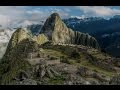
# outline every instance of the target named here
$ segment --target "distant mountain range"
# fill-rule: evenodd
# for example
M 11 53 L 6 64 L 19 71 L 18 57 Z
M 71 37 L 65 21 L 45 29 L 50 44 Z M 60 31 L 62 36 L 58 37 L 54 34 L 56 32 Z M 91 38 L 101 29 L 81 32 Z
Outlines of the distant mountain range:
M 120 28 L 120 16 L 118 15 L 115 16 L 109 19 L 105 19 L 101 17 L 92 17 L 80 19 L 78 18 L 74 18 L 64 19 L 64 21 L 67 25 L 67 26 L 72 28 L 74 30 L 80 31 L 86 33 L 90 33 L 90 34 L 98 32 L 100 32 L 113 29 L 116 31 L 117 28 Z
M 120 15 L 117 15 L 109 19 L 108 20 L 100 17 L 93 17 L 81 19 L 77 18 L 73 18 L 65 19 L 64 21 L 68 27 L 72 28 L 73 30 L 82 32 L 87 33 L 88 33 L 93 36 L 97 39 L 99 43 L 101 48 L 105 50 L 105 51 L 111 55 L 116 57 L 120 57 L 120 40 L 119 42 L 120 38 Z

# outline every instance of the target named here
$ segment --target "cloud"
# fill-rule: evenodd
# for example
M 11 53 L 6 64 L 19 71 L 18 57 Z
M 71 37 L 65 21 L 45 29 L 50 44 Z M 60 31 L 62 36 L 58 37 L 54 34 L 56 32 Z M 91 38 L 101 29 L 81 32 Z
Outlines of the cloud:
M 63 9 L 67 12 L 71 12 L 71 10 L 67 8 Z
M 43 10 L 39 8 L 38 8 L 36 9 L 35 9 L 27 11 L 27 13 L 29 16 L 28 20 L 29 19 L 31 21 L 37 21 L 37 22 L 41 20 L 44 20 L 42 21 L 46 20 L 46 19 L 50 14 L 55 13 L 55 12 L 60 14 L 61 18 L 65 18 L 69 16 L 70 15 L 66 12 L 58 8 L 54 8 L 46 9 Z
M 120 14 L 120 10 L 118 9 L 113 8 L 113 9 L 109 7 L 105 6 L 76 6 L 76 8 L 83 12 L 86 16 L 103 16 L 101 17 L 112 16 L 118 14 Z
M 25 13 L 27 7 L 19 6 L 0 6 L 0 25 L 4 26 L 2 27 L 7 27 L 15 22 L 19 21 L 20 20 L 24 20 L 22 19 L 26 18 Z
M 29 6 L 0 6 L 0 25 L 4 26 L 2 27 L 7 27 L 11 26 L 15 27 L 16 26 L 21 25 L 22 21 L 24 25 L 25 24 L 28 24 L 37 23 L 41 21 L 42 20 L 46 20 L 46 19 L 50 14 L 55 12 L 59 13 L 62 18 L 65 18 L 69 16 L 69 14 L 65 11 L 61 10 L 63 9 L 55 8 L 48 8 L 44 9 L 40 7 L 38 8 L 39 7 Z
M 71 16 L 71 18 L 75 18 L 82 19 L 86 18 L 85 15 L 80 15 L 82 16 Z
M 43 14 L 43 12 L 38 10 L 31 10 L 33 11 L 30 10 L 26 12 L 29 14 Z
M 51 11 L 50 15 L 51 13 L 55 13 L 55 12 L 59 14 L 60 14 L 61 17 L 64 18 L 68 17 L 69 15 L 70 14 L 65 11 L 61 9 L 55 8 L 51 8 L 51 9 L 50 13 Z
M 22 23 L 26 25 L 26 24 L 39 23 L 40 23 L 41 19 L 42 21 L 46 20 L 47 17 L 51 14 L 55 12 L 59 13 L 62 19 L 63 18 L 75 17 L 80 18 L 88 17 L 90 16 L 109 17 L 120 14 L 120 10 L 116 8 L 112 8 L 105 6 L 62 6 L 60 7 L 54 6 L 55 7 L 51 6 L 47 6 L 43 7 L 39 6 L 35 7 L 37 6 L 0 6 L 0 25 L 4 26 L 2 27 L 6 27 L 13 26 L 14 27 L 21 24 Z M 80 16 L 77 16 L 78 15 Z
M 19 26 L 23 26 L 24 27 L 28 25 L 32 25 L 34 23 L 28 20 L 24 20 L 23 22 L 19 23 L 18 27 Z
M 3 27 L 9 24 L 11 21 L 9 16 L 1 15 L 0 16 L 0 25 L 4 26 Z

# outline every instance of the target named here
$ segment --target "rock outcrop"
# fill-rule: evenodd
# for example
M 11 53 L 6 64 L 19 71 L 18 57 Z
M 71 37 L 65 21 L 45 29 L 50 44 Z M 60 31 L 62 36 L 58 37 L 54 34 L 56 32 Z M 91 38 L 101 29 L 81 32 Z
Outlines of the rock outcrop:
M 34 36 L 32 39 L 34 40 L 32 41 L 35 41 L 39 44 L 41 45 L 42 44 L 48 41 L 49 41 L 47 37 L 43 34 L 39 34 L 38 36 Z

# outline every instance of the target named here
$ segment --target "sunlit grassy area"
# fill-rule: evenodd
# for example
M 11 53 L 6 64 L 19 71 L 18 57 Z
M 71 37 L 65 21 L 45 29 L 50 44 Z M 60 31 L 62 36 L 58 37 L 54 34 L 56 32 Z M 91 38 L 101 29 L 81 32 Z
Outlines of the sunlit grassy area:
M 50 49 L 44 49 L 45 53 L 48 55 L 56 57 L 65 56 L 66 58 L 66 55 L 58 51 Z
M 69 47 L 69 45 L 66 49 L 66 46 L 59 46 L 55 45 L 57 46 L 50 46 L 45 49 L 46 52 L 53 56 L 58 57 L 59 57 L 63 56 L 67 58 L 67 59 L 66 63 L 75 65 L 79 66 L 83 66 L 90 69 L 106 75 L 109 76 L 113 76 L 115 73 L 111 71 L 108 71 L 99 67 L 96 67 L 98 66 L 92 64 L 92 63 L 89 62 L 89 59 L 92 59 L 88 56 L 91 55 L 92 55 L 93 58 L 97 58 L 97 60 L 101 59 L 99 60 L 104 60 L 110 58 L 110 56 L 104 53 L 103 53 L 96 49 L 90 48 L 86 50 L 88 51 L 82 50 L 84 51 L 80 50 L 78 51 L 80 56 L 81 57 L 74 58 L 70 58 L 70 56 L 69 56 L 71 52 L 75 50 L 76 49 L 78 48 L 74 47 Z
M 68 62 L 66 63 L 79 66 L 83 66 L 90 69 L 90 70 L 97 71 L 97 72 L 108 76 L 112 76 L 116 74 L 115 73 L 111 71 L 107 71 L 107 70 L 101 68 L 94 65 L 88 61 L 89 57 L 86 56 L 89 54 L 90 54 L 94 57 L 101 58 L 99 59 L 104 59 L 107 57 L 99 51 L 92 49 L 88 50 L 90 51 L 84 52 L 86 51 L 81 51 L 79 52 L 80 56 L 80 58 L 75 58 L 77 59 L 72 58 L 68 58 L 70 57 L 63 52 L 58 51 L 56 50 L 48 49 L 44 49 L 46 52 L 47 53 L 52 56 L 59 57 L 63 56 L 67 58 L 68 60 Z

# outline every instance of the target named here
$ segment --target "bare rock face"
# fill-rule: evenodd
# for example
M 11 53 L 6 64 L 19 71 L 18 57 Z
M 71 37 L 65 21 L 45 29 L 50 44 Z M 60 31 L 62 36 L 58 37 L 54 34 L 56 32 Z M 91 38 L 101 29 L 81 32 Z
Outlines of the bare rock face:
M 41 45 L 42 44 L 48 41 L 48 38 L 43 34 L 39 34 L 38 36 L 34 36 L 32 39 L 37 42 L 37 43 Z
M 80 32 L 74 31 L 66 26 L 65 24 L 61 19 L 59 15 L 60 14 L 54 13 L 46 20 L 46 21 L 43 27 L 42 28 L 41 32 L 39 32 L 44 34 L 49 38 L 47 39 L 52 40 L 53 43 L 58 44 L 58 43 L 63 44 L 76 44 L 80 45 L 81 44 L 86 46 L 90 46 L 96 48 L 100 47 L 99 46 L 97 40 L 93 37 L 87 34 L 82 33 Z

